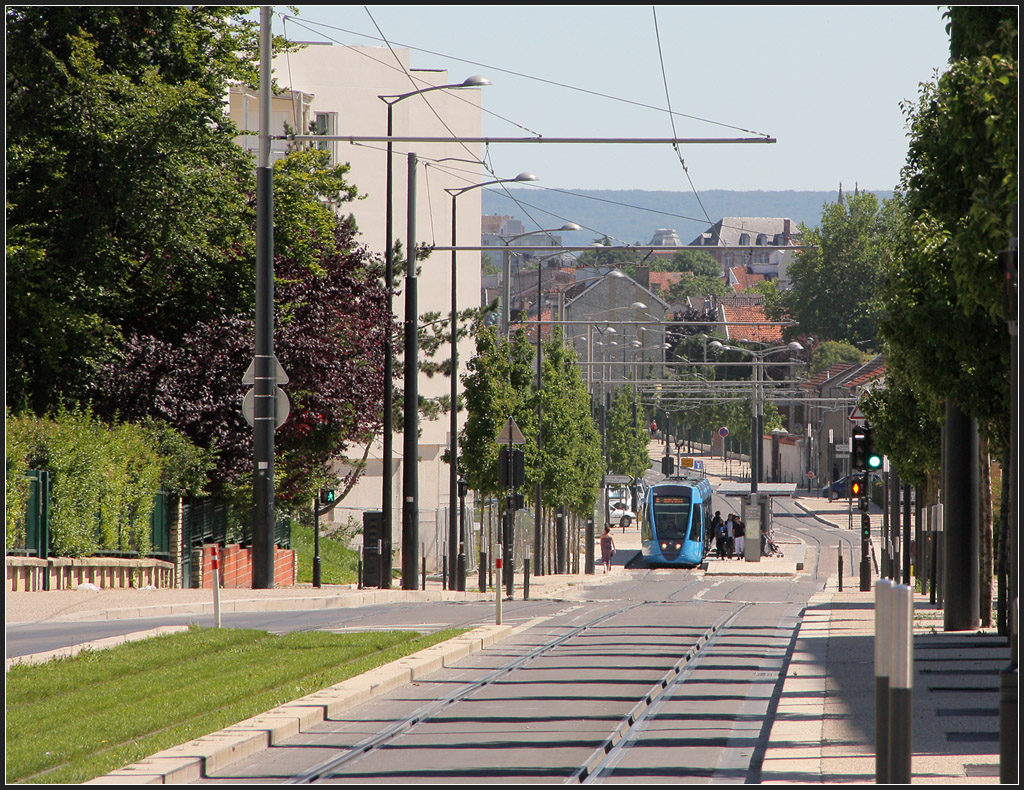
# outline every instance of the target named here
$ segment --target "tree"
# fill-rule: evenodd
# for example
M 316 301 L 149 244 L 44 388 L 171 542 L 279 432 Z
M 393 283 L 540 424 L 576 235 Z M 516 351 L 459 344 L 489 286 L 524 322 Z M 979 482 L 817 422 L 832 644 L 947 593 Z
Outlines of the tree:
M 820 228 L 800 228 L 805 244 L 816 247 L 799 254 L 787 270 L 793 287 L 782 295 L 782 307 L 799 325 L 799 332 L 811 334 L 821 339 L 860 343 L 866 341 L 877 345 L 880 305 L 878 293 L 883 281 L 888 253 L 886 228 L 891 224 L 891 210 L 886 202 L 881 205 L 871 193 L 860 193 L 840 202 L 824 206 Z
M 1009 438 L 1009 345 L 1006 334 L 1002 274 L 996 258 L 1012 236 L 1011 218 L 1017 197 L 1017 109 L 1016 10 L 1006 6 L 999 26 L 981 25 L 985 33 L 963 32 L 967 41 L 988 41 L 987 54 L 956 59 L 936 83 L 924 84 L 916 106 L 906 105 L 911 141 L 901 186 L 904 203 L 900 231 L 892 240 L 894 254 L 883 293 L 886 311 L 881 330 L 905 378 L 937 399 L 949 397 L 968 414 L 977 418 L 1005 445 Z M 964 8 L 951 13 L 953 31 L 961 24 L 969 28 L 976 12 L 988 23 L 989 10 Z
M 599 246 L 594 249 L 582 252 L 578 258 L 580 268 L 601 267 L 619 268 L 630 277 L 635 276 L 635 267 L 646 260 L 649 256 L 637 250 L 617 249 L 601 250 Z M 612 247 L 612 241 L 606 236 L 601 239 L 595 240 L 594 244 L 606 247 Z
M 591 403 L 573 348 L 563 341 L 560 332 L 556 331 L 553 338 L 545 344 L 543 357 L 542 406 L 543 455 L 541 461 L 541 473 L 544 504 L 550 507 L 566 505 L 571 513 L 582 516 L 592 514 L 603 472 L 600 437 L 591 413 Z
M 322 274 L 293 259 L 279 260 L 275 268 L 278 280 L 275 349 L 289 377 L 290 416 L 277 437 L 278 491 L 282 501 L 304 501 L 327 474 L 327 462 L 345 452 L 347 442 L 368 442 L 379 429 L 383 394 L 383 336 L 390 329 L 381 265 L 354 243 L 354 223 L 339 221 L 330 248 L 317 262 Z M 251 473 L 252 432 L 241 415 L 242 377 L 252 358 L 253 316 L 236 314 L 197 324 L 178 346 L 148 335 L 129 338 L 120 360 L 105 367 L 95 396 L 105 415 L 138 420 L 150 416 L 168 421 L 199 446 L 218 450 L 214 492 L 226 497 L 236 486 L 246 487 Z
M 514 333 L 508 342 L 501 340 L 495 328 L 478 325 L 476 329 L 476 352 L 466 365 L 468 372 L 463 378 L 467 417 L 460 435 L 460 466 L 469 487 L 491 497 L 501 494 L 498 484 L 498 435 L 510 416 L 514 419 L 526 437 L 536 436 L 536 408 L 530 393 L 534 375 L 532 363 L 533 350 L 522 331 Z M 527 453 L 528 474 L 534 481 L 538 460 L 535 455 Z
M 643 414 L 639 412 L 639 406 L 636 402 L 636 394 L 633 386 L 621 386 L 613 396 L 606 429 L 607 433 L 606 443 L 609 471 L 618 474 L 627 474 L 634 478 L 642 477 L 651 465 L 651 459 L 648 451 L 649 435 Z
M 44 411 L 62 399 L 80 403 L 101 367 L 111 361 L 122 338 L 141 333 L 177 343 L 197 322 L 248 308 L 251 302 L 252 167 L 248 156 L 233 142 L 237 133 L 226 117 L 222 100 L 229 80 L 254 81 L 255 30 L 238 7 L 13 7 L 6 9 L 7 131 L 8 403 Z
M 837 363 L 859 364 L 866 361 L 867 354 L 851 344 L 838 341 L 826 341 L 815 348 L 811 363 L 810 372 L 813 376 Z
M 700 277 L 720 280 L 722 276 L 721 264 L 706 250 L 681 250 L 674 255 L 670 264 L 659 263 L 664 259 L 658 258 L 652 269 L 656 270 L 690 272 L 696 277 Z

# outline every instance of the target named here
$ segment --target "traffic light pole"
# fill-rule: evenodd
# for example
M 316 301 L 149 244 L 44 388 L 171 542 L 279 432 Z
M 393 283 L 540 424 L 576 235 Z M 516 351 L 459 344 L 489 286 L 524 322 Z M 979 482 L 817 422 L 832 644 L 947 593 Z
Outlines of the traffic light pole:
M 861 553 L 860 576 L 860 591 L 869 592 L 871 588 L 870 547 L 871 525 L 870 516 L 868 511 L 869 500 L 866 494 L 861 497 L 859 505 L 862 512 L 861 517 Z M 869 475 L 865 472 L 864 479 L 868 479 Z

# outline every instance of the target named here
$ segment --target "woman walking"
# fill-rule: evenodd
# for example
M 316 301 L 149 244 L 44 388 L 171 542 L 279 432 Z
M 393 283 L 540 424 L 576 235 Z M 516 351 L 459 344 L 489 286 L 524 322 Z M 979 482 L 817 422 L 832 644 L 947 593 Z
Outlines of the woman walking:
M 611 568 L 611 559 L 615 552 L 615 546 L 611 531 L 610 525 L 606 525 L 604 532 L 600 538 L 602 561 L 604 568 L 604 573 L 607 573 Z

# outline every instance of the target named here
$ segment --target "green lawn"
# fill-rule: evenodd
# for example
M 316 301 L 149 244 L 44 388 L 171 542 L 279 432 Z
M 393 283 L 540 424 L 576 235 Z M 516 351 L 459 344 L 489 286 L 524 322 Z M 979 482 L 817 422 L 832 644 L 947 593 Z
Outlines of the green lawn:
M 321 562 L 321 583 L 326 584 L 353 584 L 358 582 L 358 566 L 359 554 L 340 540 L 321 536 L 319 543 Z M 297 582 L 308 584 L 313 582 L 312 574 L 314 551 L 314 537 L 312 528 L 294 523 L 291 532 L 291 546 L 296 551 L 297 569 Z
M 282 636 L 251 630 L 194 628 L 187 632 L 144 640 L 39 665 L 14 667 L 6 675 L 6 782 L 81 783 L 165 749 L 218 730 L 461 633 L 453 630 L 424 635 L 408 632 L 378 632 L 342 635 L 319 632 L 298 632 Z

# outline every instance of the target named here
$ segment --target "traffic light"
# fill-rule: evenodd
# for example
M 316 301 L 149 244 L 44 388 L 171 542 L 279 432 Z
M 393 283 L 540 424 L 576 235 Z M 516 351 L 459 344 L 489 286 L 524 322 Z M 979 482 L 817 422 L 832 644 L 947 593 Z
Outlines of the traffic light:
M 867 467 L 868 433 L 866 428 L 860 427 L 856 427 L 852 429 L 851 442 L 851 466 L 853 470 L 865 470 Z
M 320 504 L 325 505 L 335 502 L 335 491 L 331 489 L 319 489 L 319 500 Z
M 865 449 L 865 469 L 868 471 L 880 471 L 883 462 L 881 453 L 877 452 L 874 448 L 873 443 L 873 430 L 870 426 L 866 426 L 864 443 Z
M 866 487 L 862 477 L 857 476 L 853 478 L 851 485 L 851 493 L 854 498 L 859 498 L 866 495 Z
M 662 456 L 662 474 L 667 477 L 673 475 L 675 470 L 675 458 L 671 456 Z

